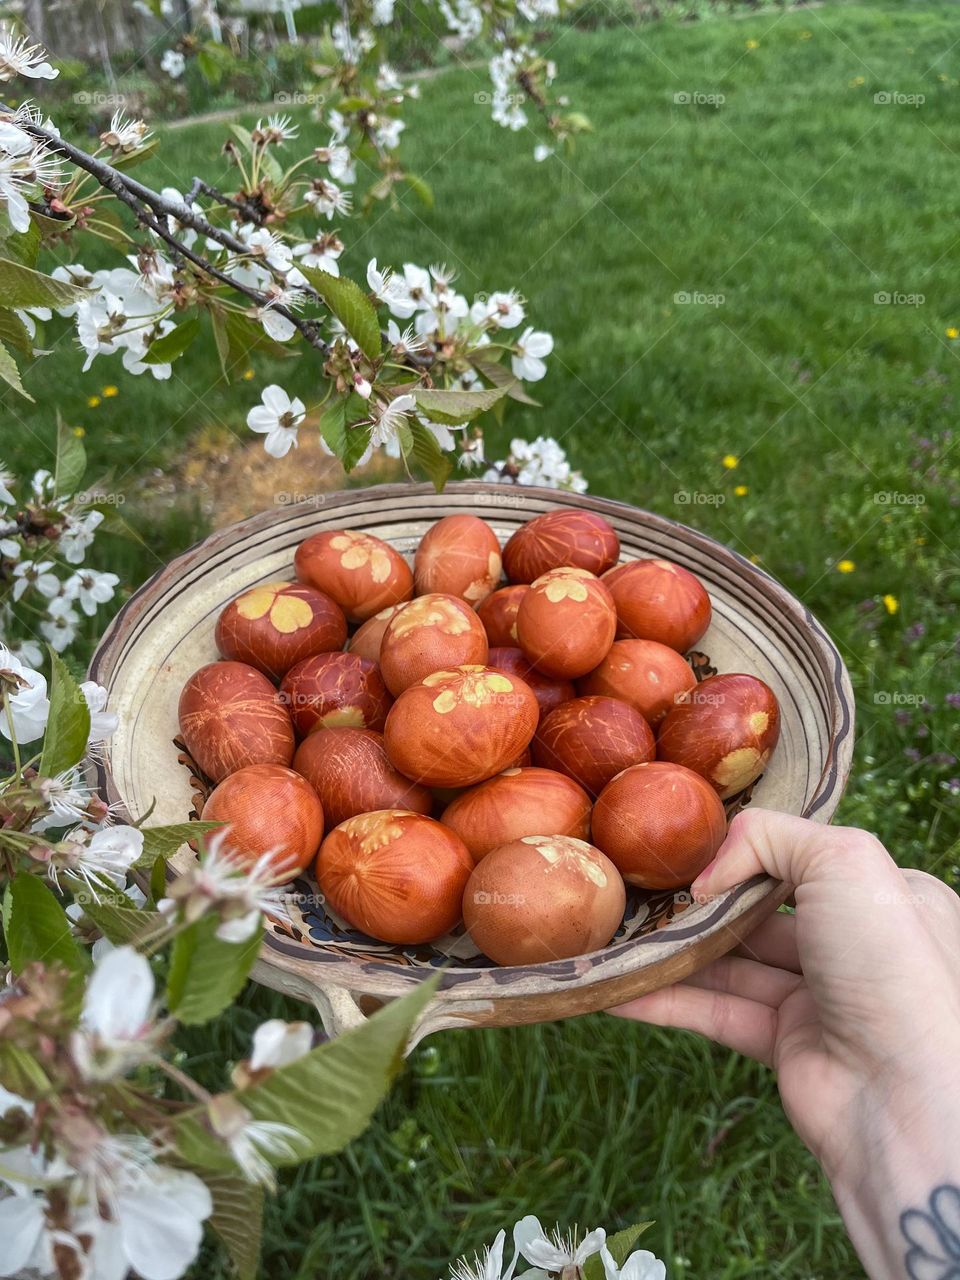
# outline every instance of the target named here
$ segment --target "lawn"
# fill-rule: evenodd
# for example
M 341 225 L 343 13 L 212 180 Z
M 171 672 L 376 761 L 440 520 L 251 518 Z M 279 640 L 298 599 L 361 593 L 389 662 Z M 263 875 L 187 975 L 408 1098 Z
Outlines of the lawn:
M 499 131 L 473 96 L 487 87 L 483 71 L 453 70 L 430 80 L 408 118 L 407 155 L 436 191 L 432 210 L 410 201 L 345 228 L 345 267 L 360 279 L 367 260 L 455 264 L 464 293 L 518 285 L 536 322 L 557 339 L 538 409 L 522 409 L 488 439 L 494 457 L 512 434 L 555 434 L 598 493 L 623 498 L 698 526 L 761 562 L 822 618 L 842 648 L 858 693 L 857 763 L 840 818 L 875 829 L 900 860 L 958 881 L 957 716 L 960 577 L 956 552 L 960 474 L 951 428 L 958 384 L 960 240 L 956 224 L 960 89 L 954 6 L 834 5 L 685 24 L 623 25 L 596 5 L 601 30 L 556 29 L 551 42 L 567 92 L 595 125 L 574 156 L 534 165 L 531 136 Z M 524 1212 L 587 1226 L 656 1218 L 648 1238 L 675 1280 L 862 1276 L 817 1168 L 786 1126 L 769 1073 L 684 1034 L 642 1030 L 598 1015 L 564 1025 L 442 1036 L 418 1051 L 373 1128 L 340 1159 L 317 1162 L 287 1179 L 268 1212 L 264 1275 L 345 1280 L 433 1280 L 453 1253 L 485 1241 Z M 41 363 L 26 376 L 36 407 L 5 397 L 2 453 L 25 471 L 49 458 L 57 403 L 71 424 L 84 426 L 91 455 L 117 492 L 131 492 L 148 472 L 178 467 L 199 430 L 220 425 L 248 439 L 243 417 L 259 386 L 277 376 L 292 390 L 311 385 L 308 364 L 256 365 L 253 382 L 218 386 L 211 345 L 177 365 L 170 384 L 130 379 L 108 358 L 81 379 L 79 357 L 59 355 L 55 380 Z M 123 510 L 151 545 L 122 552 L 129 587 L 198 533 L 197 511 L 175 509 L 160 527 L 132 500 Z M 222 125 L 170 130 L 144 179 L 185 185 L 222 138 Z M 194 1036 L 189 1049 L 214 1082 L 277 998 L 252 990 L 218 1043 Z M 86 397 L 110 382 L 121 394 L 89 409 Z M 201 1274 L 220 1276 L 222 1263 L 211 1255 Z M 304 134 L 323 136 L 303 115 Z

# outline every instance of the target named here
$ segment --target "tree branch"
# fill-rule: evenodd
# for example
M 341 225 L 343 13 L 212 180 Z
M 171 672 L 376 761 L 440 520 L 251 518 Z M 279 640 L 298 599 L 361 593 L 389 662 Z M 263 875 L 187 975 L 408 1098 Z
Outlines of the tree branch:
M 51 131 L 28 120 L 17 120 L 18 127 L 45 144 L 50 151 L 63 156 L 91 176 L 132 210 L 138 222 L 150 229 L 178 254 L 195 265 L 199 270 L 263 307 L 268 307 L 291 322 L 310 344 L 324 355 L 328 352 L 328 345 L 320 336 L 316 322 L 302 318 L 285 305 L 274 302 L 267 294 L 241 283 L 189 248 L 170 231 L 166 219 L 171 218 L 242 257 L 251 256 L 248 248 L 236 237 L 215 226 L 185 203 L 169 199 L 138 182 L 108 163 L 88 154 Z

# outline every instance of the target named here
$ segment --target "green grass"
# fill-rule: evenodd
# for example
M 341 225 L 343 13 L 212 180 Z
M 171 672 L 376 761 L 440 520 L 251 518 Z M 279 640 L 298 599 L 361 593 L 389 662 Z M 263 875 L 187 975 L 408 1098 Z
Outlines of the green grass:
M 926 758 L 956 746 L 958 713 L 943 702 L 958 686 L 957 460 L 950 433 L 958 387 L 957 346 L 944 333 L 960 320 L 955 154 L 960 149 L 955 10 L 944 2 L 906 9 L 891 2 L 583 33 L 561 28 L 550 47 L 572 101 L 589 112 L 596 130 L 569 160 L 533 165 L 531 136 L 498 131 L 472 95 L 487 88 L 482 72 L 454 71 L 429 82 L 411 115 L 406 154 L 437 192 L 433 211 L 408 203 L 346 227 L 346 266 L 360 277 L 367 259 L 456 264 L 464 292 L 520 285 L 534 321 L 557 337 L 539 410 L 523 410 L 489 436 L 493 457 L 513 434 L 555 434 L 599 494 L 614 495 L 692 523 L 759 560 L 825 621 L 842 648 L 858 692 L 858 759 L 841 817 L 876 830 L 900 860 L 957 880 L 958 798 L 948 789 L 960 766 Z M 861 1274 L 816 1167 L 787 1128 L 770 1074 L 688 1036 L 635 1028 L 598 1016 L 561 1026 L 443 1036 L 419 1052 L 370 1132 L 340 1159 L 318 1162 L 289 1179 L 268 1212 L 265 1276 L 431 1280 L 454 1252 L 477 1245 L 530 1209 L 550 1220 L 613 1227 L 647 1216 L 658 1220 L 648 1238 L 676 1280 L 724 1280 L 752 1276 L 846 1280 Z M 124 552 L 129 586 L 194 535 L 199 517 L 174 511 L 163 528 L 137 506 L 136 483 L 152 469 L 176 466 L 199 428 L 220 423 L 246 438 L 243 418 L 257 387 L 279 373 L 258 362 L 256 382 L 216 386 L 212 351 L 193 352 L 168 385 L 129 379 L 108 359 L 81 380 L 78 359 L 61 348 L 26 376 L 36 409 L 4 396 L 3 452 L 25 469 L 49 460 L 55 406 L 87 430 L 87 443 L 152 547 Z M 216 1042 L 190 1037 L 198 1066 L 215 1082 L 277 998 L 252 990 Z M 205 163 L 222 130 L 208 126 L 171 132 L 146 178 L 184 182 Z M 312 372 L 305 361 L 278 370 L 286 385 L 307 391 Z M 930 700 L 900 724 L 886 695 Z M 874 104 L 877 92 L 926 95 L 922 107 Z M 925 295 L 922 306 L 874 304 L 876 292 Z M 675 93 L 724 94 L 723 106 L 675 104 Z M 112 381 L 120 396 L 88 411 L 85 397 Z M 723 294 L 722 306 L 677 303 L 677 293 Z M 919 495 L 920 502 L 878 503 L 882 493 Z M 704 494 L 708 501 L 676 502 L 676 493 Z

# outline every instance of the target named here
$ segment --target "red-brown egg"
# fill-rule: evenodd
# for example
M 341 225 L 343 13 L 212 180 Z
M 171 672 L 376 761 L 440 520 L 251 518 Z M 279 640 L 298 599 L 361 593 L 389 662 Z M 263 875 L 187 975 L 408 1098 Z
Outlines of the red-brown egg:
M 474 863 L 458 835 L 431 818 L 406 811 L 393 809 L 357 815 L 334 828 L 325 839 L 316 860 L 316 879 L 332 910 L 354 928 L 382 941 L 398 944 L 420 944 L 449 932 L 460 921 L 463 892 Z
M 295 746 L 293 725 L 277 691 L 264 674 L 243 662 L 223 661 L 206 665 L 193 674 L 185 684 L 179 700 L 179 727 L 184 744 L 199 769 L 214 782 L 219 782 L 232 772 L 252 764 L 290 764 Z
M 604 582 L 611 592 L 618 616 L 618 637 L 654 640 L 685 654 L 699 640 L 709 625 L 712 611 L 709 595 L 697 577 L 681 566 L 662 559 L 640 559 L 618 566 L 604 575 Z
M 474 868 L 463 897 L 464 924 L 474 943 L 494 962 L 501 965 L 531 965 L 588 953 L 607 946 L 622 921 L 625 905 L 624 883 L 614 864 L 599 849 L 579 839 L 560 835 L 533 835 L 520 838 L 488 853 Z
M 477 614 L 484 626 L 490 647 L 511 647 L 517 644 L 516 616 L 522 599 L 529 589 L 527 585 L 521 584 L 500 588 L 485 598 L 477 607 Z
M 632 704 L 653 726 L 658 723 L 685 693 L 696 685 L 696 677 L 689 663 L 674 649 L 654 641 L 625 639 L 615 641 L 605 657 L 596 668 L 577 682 L 578 692 L 585 695 L 599 695 L 613 697 Z
M 276 582 L 255 587 L 230 602 L 220 614 L 215 633 L 217 648 L 224 657 L 249 664 L 278 680 L 296 663 L 317 653 L 341 650 L 348 634 L 343 610 L 327 595 L 305 584 Z
M 435 671 L 465 664 L 485 664 L 487 659 L 488 643 L 483 626 L 472 607 L 456 596 L 439 594 L 423 595 L 404 605 L 388 623 L 381 642 L 380 665 L 386 686 L 395 696 Z
M 297 664 L 282 679 L 279 695 L 287 707 L 298 735 L 304 737 L 315 729 L 341 726 L 382 730 L 392 698 L 386 688 L 378 665 L 353 653 L 322 653 Z
M 734 796 L 758 778 L 765 768 L 779 737 L 780 723 L 779 705 L 772 691 L 762 680 L 749 674 L 727 673 L 708 677 L 674 706 L 661 723 L 657 738 L 657 758 L 683 765 L 707 779 L 723 799 Z
M 402 556 L 389 544 L 371 534 L 349 529 L 319 532 L 306 539 L 295 552 L 295 567 L 298 578 L 324 592 L 339 604 L 351 622 L 362 622 L 389 605 L 411 599 L 413 592 L 413 575 Z
M 594 843 L 610 857 L 628 883 L 648 889 L 672 889 L 689 885 L 716 854 L 726 835 L 725 809 L 716 792 L 700 775 L 679 765 L 663 762 L 640 763 L 623 771 L 606 786 L 594 805 L 592 829 Z
M 325 729 L 310 734 L 298 748 L 293 761 L 293 768 L 311 784 L 322 800 L 328 829 L 360 813 L 390 808 L 399 808 L 425 814 L 432 812 L 432 797 L 427 790 L 399 773 L 388 761 L 381 733 L 359 728 L 343 727 Z
M 539 715 L 537 700 L 528 686 L 520 679 L 480 665 L 471 665 L 433 673 L 401 694 L 390 711 L 384 732 L 386 751 L 392 764 L 405 775 L 427 786 L 441 788 L 469 786 L 497 774 L 516 760 L 531 740 Z
M 616 564 L 620 550 L 618 535 L 606 519 L 592 512 L 561 508 L 537 516 L 519 528 L 506 543 L 503 552 L 503 566 L 509 580 L 514 583 L 531 583 L 550 570 L 562 566 L 576 566 L 598 576 Z
M 270 863 L 278 875 L 288 879 L 304 870 L 316 856 L 324 831 L 324 811 L 320 800 L 310 783 L 292 769 L 277 765 L 258 764 L 244 767 L 220 782 L 207 799 L 201 814 L 203 821 L 221 821 L 230 825 L 224 831 L 222 848 L 239 862 L 250 866 L 269 853 Z
M 460 836 L 476 862 L 493 849 L 524 836 L 548 832 L 587 840 L 590 832 L 591 798 L 575 781 L 557 772 L 536 767 L 510 769 L 460 794 L 443 812 L 441 821 Z
M 354 634 L 347 647 L 348 651 L 375 662 L 379 662 L 382 638 L 388 624 L 398 611 L 403 608 L 406 601 L 385 607 L 361 625 Z
M 599 664 L 610 648 L 616 629 L 616 614 L 610 594 L 599 580 L 585 569 L 564 567 L 551 570 L 534 582 L 521 602 L 517 616 L 519 646 L 530 661 L 545 675 L 568 680 L 584 675 Z
M 615 775 L 628 766 L 653 759 L 655 751 L 654 735 L 643 716 L 629 704 L 607 697 L 592 696 L 577 698 L 563 704 L 542 721 L 533 742 L 533 758 L 538 766 L 560 772 L 575 780 L 595 797 Z
M 539 705 L 541 717 L 545 716 L 556 707 L 575 696 L 575 689 L 572 682 L 549 677 L 540 672 L 532 665 L 519 648 L 512 647 L 490 648 L 487 660 L 488 666 L 506 673 L 519 676 L 532 690 Z
M 436 593 L 458 597 L 475 606 L 498 586 L 501 574 L 501 557 L 499 541 L 490 526 L 477 516 L 463 514 L 444 517 L 431 527 L 423 537 L 415 554 L 414 577 L 416 595 Z

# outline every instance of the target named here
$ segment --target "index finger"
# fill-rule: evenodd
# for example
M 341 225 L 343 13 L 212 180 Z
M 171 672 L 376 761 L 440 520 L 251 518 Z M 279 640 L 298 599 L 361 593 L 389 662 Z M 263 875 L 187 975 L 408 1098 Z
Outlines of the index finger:
M 869 875 L 874 886 L 889 881 L 891 887 L 901 884 L 898 867 L 879 841 L 869 833 L 853 828 L 836 828 L 792 815 L 761 809 L 744 810 L 734 818 L 726 839 L 714 859 L 697 878 L 692 887 L 693 896 L 700 900 L 709 899 L 760 873 L 765 873 L 796 887 L 814 881 L 842 880 L 848 884 L 858 869 Z

